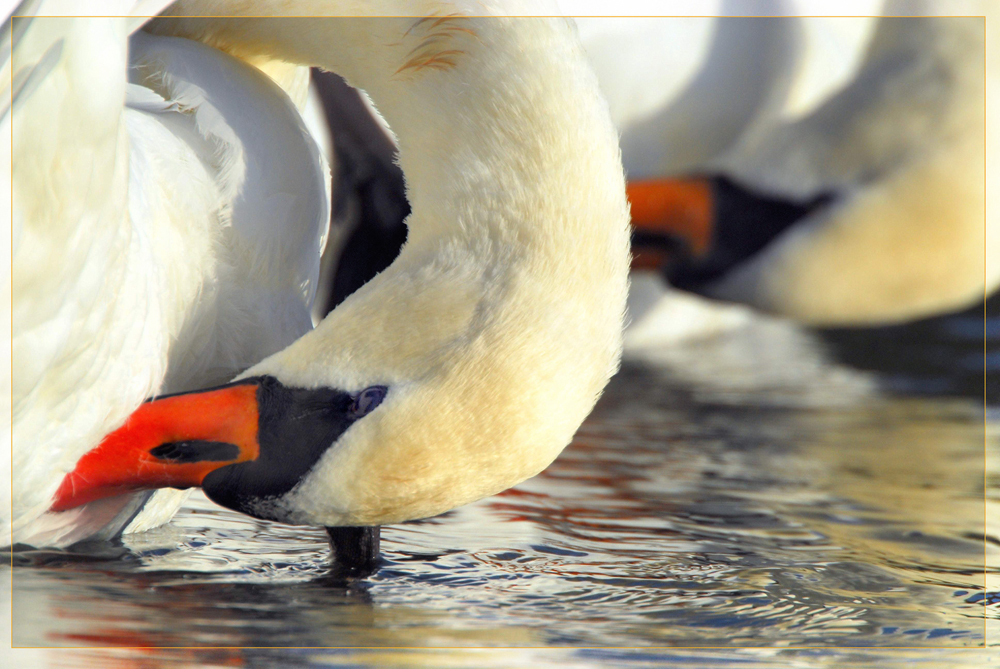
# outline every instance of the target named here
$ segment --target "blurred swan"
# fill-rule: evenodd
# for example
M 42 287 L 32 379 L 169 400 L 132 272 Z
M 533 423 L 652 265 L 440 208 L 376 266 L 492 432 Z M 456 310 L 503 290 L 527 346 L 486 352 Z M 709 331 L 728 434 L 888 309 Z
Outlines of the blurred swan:
M 56 546 L 117 533 L 142 506 L 148 488 L 201 486 L 214 501 L 260 518 L 326 526 L 370 526 L 429 516 L 507 488 L 544 468 L 566 445 L 618 365 L 628 266 L 628 217 L 616 134 L 582 52 L 564 21 L 467 18 L 452 3 L 429 2 L 380 8 L 387 13 L 431 18 L 286 19 L 158 18 L 128 44 L 128 18 L 17 19 L 13 35 L 13 105 L 2 121 L 13 128 L 13 441 L 13 508 L 5 508 L 3 543 Z M 325 170 L 289 96 L 249 64 L 263 59 L 325 67 L 368 92 L 397 135 L 412 208 L 407 243 L 396 261 L 310 330 L 309 314 L 327 214 Z M 370 13 L 368 3 L 180 3 L 167 11 L 182 16 Z M 500 13 L 505 6 L 481 3 L 474 14 Z M 201 391 L 192 390 L 236 375 L 238 381 Z M 170 507 L 146 525 L 170 517 Z
M 715 298 L 739 302 L 815 325 L 853 325 L 897 322 L 967 307 L 1000 284 L 1000 265 L 984 266 L 985 258 L 1000 255 L 995 216 L 984 231 L 984 33 L 982 20 L 953 18 L 881 18 L 856 78 L 809 114 L 790 120 L 774 120 L 747 133 L 725 154 L 698 169 L 710 177 L 670 182 L 630 182 L 634 221 L 654 238 L 669 227 L 686 240 L 688 254 L 670 266 L 666 274 L 673 285 Z

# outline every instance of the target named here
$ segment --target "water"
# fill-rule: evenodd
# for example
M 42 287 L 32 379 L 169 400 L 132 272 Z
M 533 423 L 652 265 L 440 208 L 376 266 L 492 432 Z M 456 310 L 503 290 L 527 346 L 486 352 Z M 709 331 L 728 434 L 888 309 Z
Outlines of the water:
M 825 359 L 817 339 L 789 325 L 759 319 L 721 335 L 631 357 L 568 449 L 545 473 L 505 493 L 439 517 L 383 529 L 384 567 L 370 579 L 344 585 L 329 576 L 324 532 L 255 521 L 195 497 L 169 526 L 74 556 L 47 553 L 21 555 L 12 576 L 13 645 L 77 649 L 20 651 L 37 663 L 58 666 L 372 666 L 581 667 L 604 666 L 765 667 L 1000 666 L 1000 651 L 981 647 L 1000 638 L 1000 534 L 995 506 L 1000 497 L 1000 412 L 973 398 L 888 394 L 880 376 L 851 370 Z M 101 649 L 122 646 L 179 646 L 195 648 L 140 651 Z M 307 651 L 267 647 L 340 647 Z M 984 517 L 984 481 L 992 517 Z

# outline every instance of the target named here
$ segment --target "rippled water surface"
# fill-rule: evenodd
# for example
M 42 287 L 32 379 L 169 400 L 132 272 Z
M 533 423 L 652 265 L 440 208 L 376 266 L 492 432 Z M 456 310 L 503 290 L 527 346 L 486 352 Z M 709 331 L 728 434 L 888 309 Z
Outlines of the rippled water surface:
M 324 532 L 254 521 L 195 497 L 170 525 L 73 558 L 51 553 L 23 554 L 13 572 L 12 627 L 15 646 L 80 646 L 76 651 L 26 651 L 57 665 L 143 666 L 130 651 L 95 650 L 107 646 L 257 646 L 364 647 L 370 650 L 300 650 L 238 649 L 153 651 L 152 661 L 219 666 L 693 666 L 697 667 L 900 666 L 986 667 L 1000 657 L 980 647 L 998 638 L 998 582 L 983 580 L 1000 563 L 996 525 L 985 523 L 984 478 L 991 512 L 1000 492 L 995 412 L 976 399 L 890 395 L 879 389 L 879 378 L 825 361 L 812 338 L 788 326 L 766 322 L 655 354 L 633 355 L 571 445 L 545 473 L 505 493 L 431 520 L 383 528 L 384 567 L 375 576 L 346 586 L 329 577 Z M 476 646 L 519 647 L 499 653 L 467 649 Z M 443 654 L 395 647 L 450 647 Z

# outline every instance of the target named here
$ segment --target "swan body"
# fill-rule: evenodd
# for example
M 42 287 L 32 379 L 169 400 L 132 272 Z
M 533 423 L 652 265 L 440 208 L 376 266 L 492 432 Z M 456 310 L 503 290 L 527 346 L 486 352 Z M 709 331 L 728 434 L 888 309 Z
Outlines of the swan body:
M 37 532 L 96 506 L 115 506 L 135 480 L 112 479 L 126 455 L 144 464 L 126 472 L 139 479 L 151 465 L 159 478 L 143 487 L 203 485 L 213 499 L 259 517 L 304 524 L 374 525 L 430 516 L 513 485 L 543 469 L 566 445 L 618 365 L 628 266 L 627 208 L 615 134 L 592 74 L 566 23 L 555 20 L 463 17 L 454 4 L 427 3 L 397 11 L 431 19 L 304 19 L 208 18 L 212 15 L 359 14 L 371 11 L 364 3 L 177 3 L 167 11 L 186 18 L 157 18 L 134 43 L 140 99 L 126 108 L 125 26 L 111 18 L 85 28 L 68 22 L 56 38 L 85 39 L 61 67 L 98 67 L 109 91 L 74 146 L 102 156 L 100 189 L 86 191 L 72 169 L 63 184 L 52 166 L 69 148 L 15 143 L 15 207 L 23 237 L 15 247 L 15 356 L 19 386 L 14 394 L 14 542 L 59 545 L 98 530 L 68 519 L 72 533 Z M 249 100 L 206 76 L 211 67 L 235 70 L 254 58 L 329 68 L 367 91 L 396 134 L 412 207 L 408 242 L 397 260 L 308 332 L 308 308 L 322 244 L 323 170 L 291 103 L 264 75 L 243 84 L 262 118 L 227 117 L 224 96 L 249 111 Z M 32 240 L 49 225 L 111 248 L 92 283 L 36 267 L 38 256 L 63 248 L 50 238 Z M 275 114 L 301 132 L 303 165 L 290 195 L 285 187 L 287 137 L 272 145 L 259 135 Z M 72 91 L 40 98 L 41 88 L 25 101 L 48 127 L 80 125 Z M 183 188 L 148 193 L 147 174 L 132 167 L 140 147 L 154 170 L 164 151 L 186 154 L 172 163 Z M 49 335 L 62 307 L 95 314 L 55 339 Z M 141 403 L 148 396 L 215 383 L 241 372 L 232 385 Z M 66 214 L 72 196 L 100 210 L 91 219 Z M 243 177 L 263 179 L 227 191 L 240 172 L 237 148 L 243 149 Z M 56 211 L 39 193 L 52 188 L 68 196 Z M 185 69 L 203 51 L 216 51 L 215 65 Z M 158 125 L 174 124 L 160 142 L 143 143 Z M 134 180 L 140 180 L 143 210 L 133 217 Z M 176 235 L 175 241 L 143 245 L 143 235 Z M 236 421 L 249 428 L 238 436 L 218 437 Z M 496 6 L 476 4 L 474 14 L 498 13 Z M 250 402 L 244 409 L 219 410 L 237 400 Z M 290 205 L 288 197 L 308 200 L 305 210 Z M 191 93 L 204 94 L 192 114 Z M 155 432 L 157 444 L 135 446 Z M 85 81 L 78 71 L 63 80 Z

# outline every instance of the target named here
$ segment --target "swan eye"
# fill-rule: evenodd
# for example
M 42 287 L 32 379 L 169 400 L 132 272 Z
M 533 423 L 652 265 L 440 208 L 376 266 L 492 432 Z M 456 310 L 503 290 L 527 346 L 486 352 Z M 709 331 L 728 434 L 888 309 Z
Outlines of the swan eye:
M 356 419 L 360 418 L 366 415 L 376 408 L 384 399 L 388 391 L 387 386 L 372 386 L 360 392 L 353 402 L 349 410 L 352 417 Z

